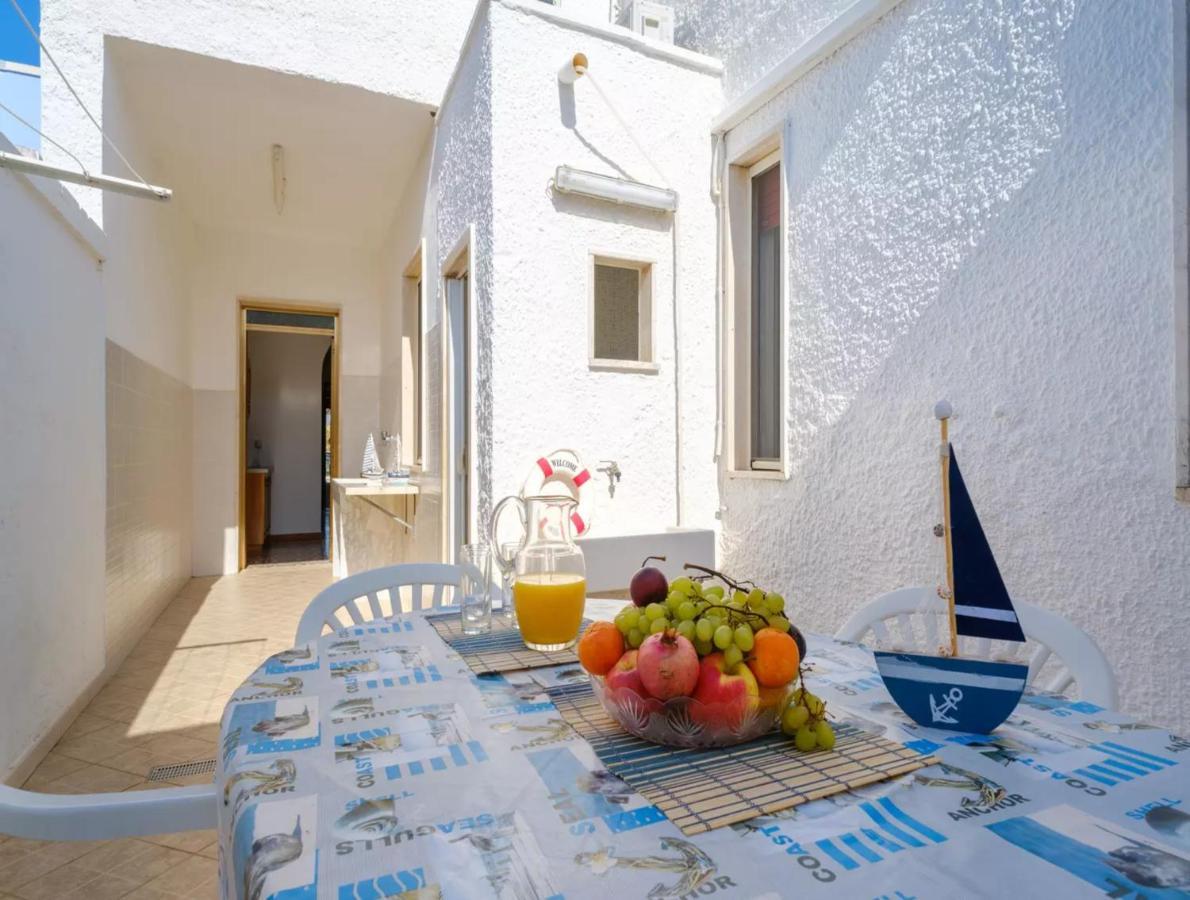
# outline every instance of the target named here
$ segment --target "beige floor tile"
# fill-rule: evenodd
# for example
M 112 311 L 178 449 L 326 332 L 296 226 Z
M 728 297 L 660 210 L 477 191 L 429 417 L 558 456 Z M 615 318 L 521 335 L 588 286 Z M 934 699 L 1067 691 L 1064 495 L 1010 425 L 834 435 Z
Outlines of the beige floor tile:
M 141 882 L 137 880 L 104 873 L 97 875 L 94 880 L 79 888 L 62 896 L 76 900 L 114 900 L 125 897 L 137 889 Z
M 151 843 L 190 853 L 198 853 L 203 849 L 217 842 L 217 833 L 215 829 L 183 832 L 148 837 L 144 839 Z
M 63 739 L 69 739 L 84 736 L 110 724 L 112 720 L 94 714 L 89 711 L 84 711 L 77 716 L 63 735 Z
M 96 873 L 106 873 L 117 867 L 149 852 L 152 848 L 152 844 L 135 838 L 126 838 L 113 841 L 78 858 L 74 863 L 80 867 L 86 868 Z
M 80 889 L 96 879 L 99 875 L 94 870 L 80 866 L 78 860 L 62 865 L 43 875 L 38 876 L 15 890 L 15 895 L 26 900 L 49 900 Z
M 174 900 L 174 896 L 147 885 L 142 885 L 126 895 L 127 900 Z
M 192 891 L 198 886 L 207 883 L 214 884 L 217 877 L 217 861 L 194 855 L 148 882 L 148 886 L 176 896 L 190 896 Z
M 59 853 L 57 849 L 60 846 L 66 847 L 70 845 L 58 845 L 54 844 L 0 869 L 0 891 L 15 893 L 23 886 L 33 881 L 44 877 L 55 870 L 72 862 L 75 857 L 70 856 L 69 852 Z
M 296 624 L 309 599 L 332 581 L 328 564 L 251 568 L 235 576 L 192 579 L 133 649 L 121 667 L 74 722 L 26 783 L 48 793 L 158 789 L 171 783 L 149 783 L 144 776 L 152 765 L 214 757 L 220 736 L 218 724 L 229 696 L 266 657 L 289 647 Z M 212 829 L 150 838 L 84 843 L 51 843 L 0 837 L 0 900 L 54 896 L 103 900 L 116 897 L 169 898 L 182 895 L 217 898 L 217 835 Z M 195 783 L 210 782 L 210 774 L 186 780 Z
M 111 874 L 132 879 L 140 879 L 140 883 L 146 883 L 190 858 L 190 854 L 153 844 L 146 853 L 139 855 L 134 859 L 110 869 Z
M 54 781 L 86 767 L 87 762 L 67 756 L 52 750 L 39 764 L 32 774 L 31 779 L 36 776 L 40 780 Z
M 99 765 L 90 765 L 55 781 L 55 785 L 69 788 L 71 792 L 77 793 L 122 791 L 142 780 L 133 774 Z

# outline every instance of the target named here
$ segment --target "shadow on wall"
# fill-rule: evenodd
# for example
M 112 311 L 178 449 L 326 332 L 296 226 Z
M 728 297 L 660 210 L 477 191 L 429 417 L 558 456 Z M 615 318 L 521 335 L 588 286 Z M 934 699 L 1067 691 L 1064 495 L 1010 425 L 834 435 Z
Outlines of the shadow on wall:
M 1016 22 L 1028 12 L 1015 9 L 977 24 L 958 3 L 895 9 L 841 65 L 822 66 L 785 94 L 768 115 L 759 114 L 736 135 L 742 147 L 772 125 L 773 111 L 793 121 L 789 147 L 788 451 L 791 462 L 791 483 L 776 490 L 753 483 L 721 481 L 720 490 L 730 498 L 725 523 L 726 556 L 762 573 L 778 563 L 754 558 L 757 546 L 799 546 L 789 564 L 797 572 L 815 557 L 826 564 L 848 557 L 828 545 L 856 532 L 881 558 L 833 575 L 835 586 L 863 592 L 840 605 L 829 583 L 809 581 L 811 595 L 834 604 L 813 626 L 833 626 L 870 594 L 925 580 L 935 571 L 929 530 L 936 517 L 935 428 L 928 415 L 932 402 L 972 377 L 940 370 L 939 354 L 922 353 L 922 335 L 967 335 L 978 325 L 956 319 L 952 303 L 932 310 L 940 299 L 962 294 L 961 269 L 1061 140 L 1067 108 L 1059 69 L 1063 40 L 1075 14 L 1076 0 L 1064 0 L 1041 24 Z M 895 509 L 903 518 L 899 523 L 855 514 L 862 509 Z M 756 543 L 758 521 L 773 536 Z
M 1168 336 L 1168 170 L 1153 162 L 1170 141 L 1160 54 L 1145 60 L 1126 77 L 1102 76 L 1104 47 L 1128 54 L 1161 28 L 1117 7 L 1067 0 L 1032 18 L 1018 6 L 973 18 L 957 2 L 901 6 L 851 50 L 855 63 L 821 66 L 785 97 L 779 113 L 792 117 L 789 431 L 793 475 L 788 485 L 725 480 L 724 550 L 730 572 L 780 583 L 812 629 L 831 629 L 870 597 L 903 585 L 936 581 L 939 567 L 930 528 L 937 520 L 937 427 L 930 414 L 931 402 L 947 394 L 959 412 L 951 430 L 972 492 L 1010 593 L 1063 614 L 1093 635 L 1113 662 L 1129 712 L 1183 728 L 1188 717 L 1184 672 L 1162 661 L 1181 658 L 1190 510 L 1171 498 L 1173 417 L 1160 399 L 1169 395 L 1171 349 L 1152 349 Z M 847 109 L 844 120 L 823 111 Z

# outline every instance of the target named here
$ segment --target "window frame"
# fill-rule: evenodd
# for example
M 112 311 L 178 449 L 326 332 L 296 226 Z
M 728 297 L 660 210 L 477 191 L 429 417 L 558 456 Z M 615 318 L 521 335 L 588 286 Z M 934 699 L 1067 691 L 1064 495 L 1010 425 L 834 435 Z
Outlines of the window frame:
M 651 374 L 659 372 L 659 365 L 656 359 L 655 337 L 656 333 L 654 291 L 654 274 L 656 264 L 654 260 L 613 251 L 591 250 L 588 255 L 588 368 L 593 371 L 642 373 Z M 631 269 L 638 272 L 638 360 L 630 360 L 598 357 L 595 352 L 596 340 L 596 319 L 595 315 L 596 295 L 595 280 L 597 266 Z
M 1175 355 L 1174 389 L 1175 393 L 1175 471 L 1174 494 L 1177 500 L 1190 504 L 1190 107 L 1190 23 L 1184 3 L 1173 3 L 1173 150 L 1173 256 Z
M 777 132 L 763 137 L 747 150 L 737 154 L 730 160 L 725 182 L 727 218 L 726 301 L 725 305 L 726 331 L 726 469 L 729 477 L 768 480 L 787 480 L 789 476 L 789 456 L 787 423 L 788 395 L 789 230 L 788 211 L 788 169 L 782 132 Z M 781 261 L 779 277 L 780 334 L 778 338 L 779 390 L 778 443 L 781 455 L 775 459 L 754 459 L 752 452 L 752 331 L 751 327 L 753 254 L 753 179 L 775 166 L 780 165 L 780 233 Z
M 424 453 L 426 442 L 425 417 L 425 339 L 424 328 L 427 298 L 425 272 L 427 241 L 421 238 L 413 255 L 404 270 L 401 300 L 402 338 L 411 337 L 415 345 L 409 349 L 409 360 L 405 358 L 406 349 L 402 339 L 400 366 L 402 378 L 406 370 L 406 362 L 414 383 L 407 395 L 402 384 L 402 409 L 399 430 L 402 436 L 402 452 L 406 462 L 420 471 L 424 465 Z M 404 321 L 405 312 L 414 312 L 412 324 Z M 412 409 L 405 410 L 406 399 Z

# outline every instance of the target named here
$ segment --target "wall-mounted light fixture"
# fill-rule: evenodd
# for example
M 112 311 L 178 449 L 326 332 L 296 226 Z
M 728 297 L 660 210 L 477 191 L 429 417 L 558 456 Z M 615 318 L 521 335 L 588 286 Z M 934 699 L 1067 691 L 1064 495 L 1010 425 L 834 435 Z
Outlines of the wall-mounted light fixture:
M 558 74 L 558 80 L 564 84 L 574 84 L 582 75 L 586 74 L 588 67 L 588 57 L 579 51 L 563 64 Z
M 287 178 L 285 172 L 285 163 L 284 146 L 275 143 L 272 147 L 273 200 L 275 209 L 278 214 L 282 214 L 286 200 Z
M 576 169 L 563 165 L 556 169 L 554 187 L 561 192 L 591 197 L 619 204 L 669 212 L 676 211 L 678 204 L 678 194 L 671 189 L 654 186 L 634 181 Z

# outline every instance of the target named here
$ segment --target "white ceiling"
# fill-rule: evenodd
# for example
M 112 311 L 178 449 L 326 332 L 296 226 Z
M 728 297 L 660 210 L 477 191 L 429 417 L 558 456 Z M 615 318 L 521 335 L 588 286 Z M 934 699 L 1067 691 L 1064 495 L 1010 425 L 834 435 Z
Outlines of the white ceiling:
M 335 84 L 126 40 L 107 41 L 117 91 L 131 119 L 130 132 L 118 141 L 131 160 L 151 154 L 153 176 L 175 191 L 176 200 L 199 224 L 375 246 L 384 234 L 432 126 L 431 107 L 347 85 Z M 287 188 L 283 214 L 274 209 L 271 147 L 275 142 L 284 145 Z

